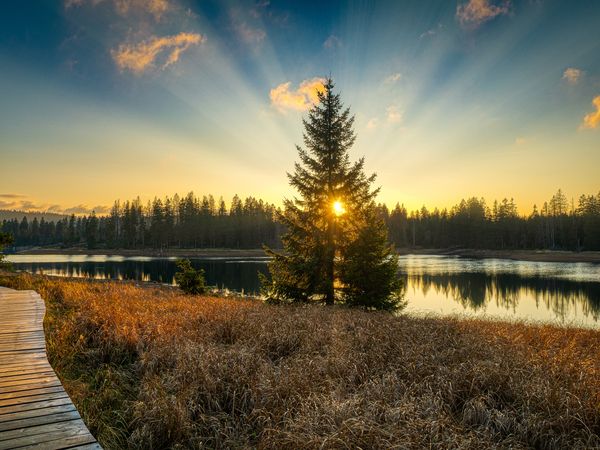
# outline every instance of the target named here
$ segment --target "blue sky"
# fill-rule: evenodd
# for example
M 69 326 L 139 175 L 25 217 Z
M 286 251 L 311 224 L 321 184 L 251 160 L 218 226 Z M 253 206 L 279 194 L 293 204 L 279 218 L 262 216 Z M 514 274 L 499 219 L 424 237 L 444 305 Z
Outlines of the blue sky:
M 377 172 L 382 201 L 416 207 L 423 205 L 445 207 L 471 195 L 493 198 L 514 197 L 523 213 L 551 196 L 559 187 L 572 196 L 600 191 L 600 1 L 503 0 L 326 2 L 268 1 L 237 2 L 158 0 L 58 0 L 54 1 L 7 1 L 0 25 L 0 207 L 66 211 L 101 211 L 115 200 L 141 196 L 144 200 L 177 192 L 254 195 L 276 203 L 291 193 L 284 173 L 292 168 L 296 155 L 294 145 L 301 142 L 301 121 L 322 78 L 331 74 L 346 103 L 356 116 L 357 141 L 351 155 L 366 157 L 368 170 Z

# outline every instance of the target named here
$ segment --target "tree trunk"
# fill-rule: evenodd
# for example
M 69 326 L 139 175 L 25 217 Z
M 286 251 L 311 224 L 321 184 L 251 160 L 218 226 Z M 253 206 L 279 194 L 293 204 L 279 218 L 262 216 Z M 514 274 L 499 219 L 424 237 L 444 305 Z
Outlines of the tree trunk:
M 334 305 L 334 265 L 335 253 L 334 234 L 334 230 L 335 224 L 331 217 L 328 222 L 328 233 L 326 269 L 326 284 L 325 301 L 326 305 Z

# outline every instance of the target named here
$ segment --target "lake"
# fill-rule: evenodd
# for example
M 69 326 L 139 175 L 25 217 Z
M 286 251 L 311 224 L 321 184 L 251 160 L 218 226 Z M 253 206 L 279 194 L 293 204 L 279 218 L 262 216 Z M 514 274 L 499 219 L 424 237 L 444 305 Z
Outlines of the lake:
M 600 328 L 600 265 L 587 263 L 559 263 L 519 261 L 496 259 L 474 259 L 444 256 L 420 255 L 407 255 L 400 258 L 399 275 L 404 282 L 405 297 L 408 302 L 407 311 L 414 314 L 463 314 L 493 318 L 530 320 Z M 172 284 L 175 271 L 175 258 L 105 256 L 99 255 L 10 255 L 7 259 L 19 270 L 50 275 L 104 279 L 151 281 Z M 209 258 L 192 258 L 193 266 L 204 269 L 208 285 L 249 294 L 259 292 L 258 272 L 267 273 L 267 258 L 245 257 L 213 257 Z

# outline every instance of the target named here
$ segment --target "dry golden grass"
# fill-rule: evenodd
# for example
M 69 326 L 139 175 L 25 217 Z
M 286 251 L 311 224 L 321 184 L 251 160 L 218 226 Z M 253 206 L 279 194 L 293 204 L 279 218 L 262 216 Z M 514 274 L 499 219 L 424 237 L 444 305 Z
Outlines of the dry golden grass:
M 129 284 L 59 280 L 23 275 L 0 277 L 0 285 L 38 290 L 50 307 L 46 323 L 50 358 L 80 411 L 105 448 L 357 448 L 589 448 L 600 447 L 600 335 L 599 331 L 468 320 L 421 318 L 315 306 L 271 306 L 248 300 L 183 296 L 174 290 Z

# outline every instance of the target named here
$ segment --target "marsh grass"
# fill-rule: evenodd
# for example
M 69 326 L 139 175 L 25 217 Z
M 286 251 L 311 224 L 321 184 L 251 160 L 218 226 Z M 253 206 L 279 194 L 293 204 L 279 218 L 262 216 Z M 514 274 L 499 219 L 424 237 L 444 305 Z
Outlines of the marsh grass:
M 250 300 L 184 296 L 174 290 L 123 283 L 61 280 L 22 274 L 0 277 L 2 286 L 37 290 L 47 302 L 46 334 L 51 361 L 89 426 L 105 448 L 357 448 L 592 448 L 600 446 L 600 331 L 487 321 L 413 317 L 318 306 L 273 306 Z

